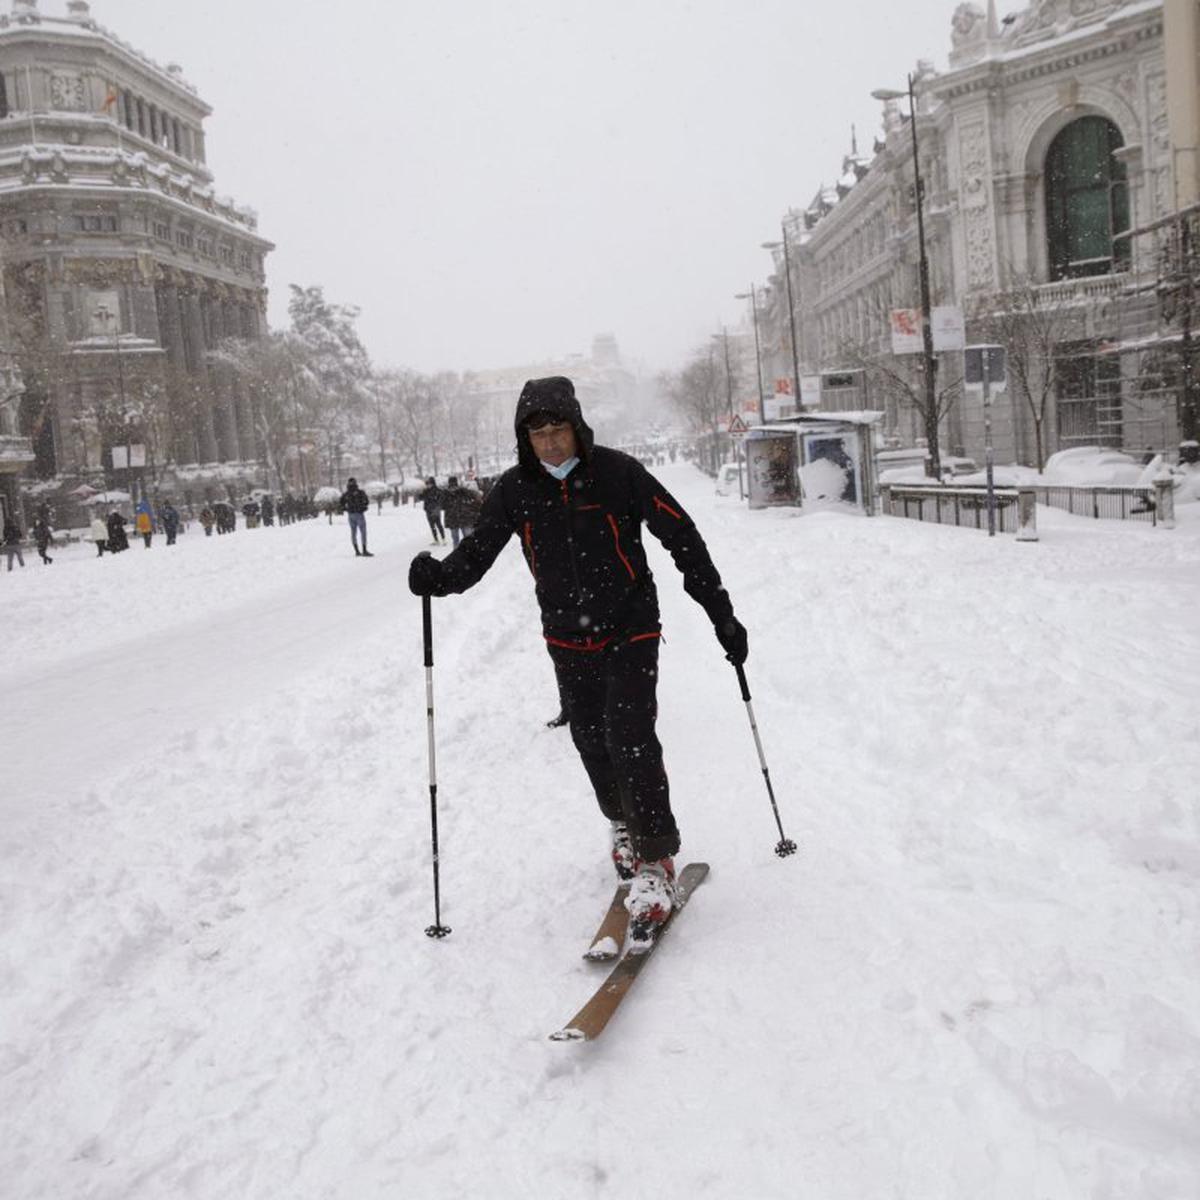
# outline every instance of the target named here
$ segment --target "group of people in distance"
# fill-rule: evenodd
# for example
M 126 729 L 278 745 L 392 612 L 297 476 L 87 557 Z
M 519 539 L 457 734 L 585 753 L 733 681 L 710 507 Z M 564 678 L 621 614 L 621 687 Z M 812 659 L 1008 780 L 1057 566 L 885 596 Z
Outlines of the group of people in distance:
M 446 530 L 449 529 L 453 547 L 457 548 L 462 539 L 473 531 L 482 510 L 483 500 L 479 492 L 462 484 L 456 475 L 450 475 L 445 488 L 438 487 L 434 477 L 426 478 L 424 490 L 418 495 L 418 500 L 423 506 L 433 539 L 433 545 L 444 545 L 446 540 Z

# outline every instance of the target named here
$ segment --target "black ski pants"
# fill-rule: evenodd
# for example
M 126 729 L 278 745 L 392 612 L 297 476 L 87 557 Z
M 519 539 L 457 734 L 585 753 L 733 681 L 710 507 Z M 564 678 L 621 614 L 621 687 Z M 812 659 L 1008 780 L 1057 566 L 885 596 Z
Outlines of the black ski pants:
M 681 842 L 670 804 L 668 779 L 663 762 L 662 748 L 655 732 L 657 710 L 658 636 L 612 641 L 599 650 L 581 650 L 548 643 L 571 734 L 605 817 L 626 821 L 638 856 L 648 862 L 675 855 Z

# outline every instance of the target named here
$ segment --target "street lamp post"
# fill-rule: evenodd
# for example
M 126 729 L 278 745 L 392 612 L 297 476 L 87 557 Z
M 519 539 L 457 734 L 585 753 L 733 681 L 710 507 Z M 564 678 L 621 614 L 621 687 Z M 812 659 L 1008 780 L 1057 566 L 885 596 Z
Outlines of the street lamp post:
M 798 411 L 802 407 L 798 358 L 798 352 L 790 248 L 787 231 L 786 222 L 781 222 L 782 242 L 762 242 L 762 248 L 773 251 L 782 248 L 784 256 L 786 291 L 788 303 L 790 341 L 793 372 L 793 384 L 794 404 Z
M 737 293 L 734 298 L 740 300 L 751 299 L 752 320 L 755 344 L 755 358 L 759 405 L 759 415 L 761 420 L 766 420 L 759 333 L 757 314 L 757 303 L 755 287 L 752 282 L 749 293 Z
M 730 425 L 730 437 L 738 468 L 739 488 L 739 499 L 745 499 L 745 492 L 743 484 L 742 463 L 739 436 L 733 429 L 735 414 L 733 399 L 731 366 L 729 352 L 729 341 L 727 329 L 723 327 L 720 335 L 713 335 L 714 341 L 719 337 L 723 345 L 727 397 Z
M 911 142 L 913 161 L 918 240 L 919 270 L 925 401 L 925 433 L 931 461 L 931 471 L 935 479 L 940 479 L 940 461 L 936 388 L 936 360 L 933 346 L 929 273 L 923 213 L 923 190 L 920 169 L 916 106 L 913 74 L 907 75 L 907 93 L 891 89 L 877 89 L 870 92 L 873 98 L 883 101 L 902 99 L 906 93 L 909 101 Z

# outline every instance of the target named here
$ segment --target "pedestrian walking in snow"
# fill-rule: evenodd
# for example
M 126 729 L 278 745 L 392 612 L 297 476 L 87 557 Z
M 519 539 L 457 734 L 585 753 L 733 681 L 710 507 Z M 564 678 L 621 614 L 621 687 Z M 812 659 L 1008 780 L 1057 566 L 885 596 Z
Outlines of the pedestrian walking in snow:
M 437 486 L 435 478 L 431 476 L 426 479 L 426 488 L 419 494 L 418 499 L 422 505 L 433 537 L 433 544 L 445 544 L 445 530 L 442 519 L 442 511 L 444 503 L 444 492 Z
M 154 522 L 148 502 L 142 501 L 137 506 L 135 512 L 135 529 L 138 535 L 143 539 L 145 548 L 150 549 L 154 532 Z
M 3 547 L 6 557 L 8 571 L 12 572 L 14 556 L 21 568 L 25 567 L 21 547 L 23 536 L 21 529 L 12 518 L 6 518 L 3 525 Z
M 204 530 L 206 537 L 211 537 L 216 520 L 213 510 L 207 505 L 200 512 L 198 518 Z
M 38 516 L 31 527 L 31 534 L 40 557 L 44 565 L 50 565 L 53 561 L 47 552 L 52 539 L 52 533 L 46 520 Z
M 515 419 L 519 464 L 505 472 L 489 493 L 473 533 L 442 561 L 422 554 L 411 563 L 408 585 L 416 595 L 444 596 L 465 591 L 480 581 L 514 532 L 520 540 L 541 611 L 543 632 L 576 746 L 603 814 L 611 823 L 612 856 L 619 878 L 632 880 L 627 902 L 631 950 L 645 950 L 675 902 L 675 855 L 681 846 L 660 744 L 655 732 L 658 647 L 661 631 L 656 591 L 642 543 L 643 524 L 664 544 L 682 574 L 684 590 L 705 609 L 728 660 L 740 665 L 747 657 L 747 637 L 696 526 L 680 504 L 647 469 L 626 453 L 596 445 L 567 377 L 552 377 L 527 381 L 519 399 Z
M 170 546 L 175 544 L 180 522 L 180 514 L 168 498 L 159 508 L 159 520 L 166 537 L 166 544 Z
M 349 477 L 347 485 L 339 500 L 339 508 L 347 514 L 353 547 L 356 556 L 373 557 L 367 548 L 366 514 L 370 501 L 368 495 L 358 486 L 355 477 Z M 362 543 L 361 551 L 358 544 L 360 534 Z
M 129 545 L 125 527 L 127 520 L 120 512 L 113 510 L 107 518 L 107 526 L 108 532 L 107 547 L 110 553 L 115 554 L 128 549 Z
M 444 494 L 444 515 L 445 525 L 450 531 L 453 546 L 457 547 L 464 536 L 468 535 L 473 529 L 482 507 L 482 502 L 477 492 L 460 483 L 457 476 L 450 476 Z
M 102 557 L 104 552 L 107 547 L 108 529 L 104 520 L 98 513 L 90 520 L 90 536 L 96 546 L 98 557 Z

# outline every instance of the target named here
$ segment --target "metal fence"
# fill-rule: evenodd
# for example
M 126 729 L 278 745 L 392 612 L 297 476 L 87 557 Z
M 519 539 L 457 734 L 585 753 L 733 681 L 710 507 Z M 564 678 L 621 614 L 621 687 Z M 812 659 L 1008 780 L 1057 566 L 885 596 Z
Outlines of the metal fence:
M 986 530 L 988 525 L 986 489 L 971 487 L 958 488 L 914 485 L 909 486 L 889 485 L 881 490 L 884 497 L 884 514 L 935 523 Z M 998 533 L 1017 533 L 1020 527 L 1017 488 L 995 488 L 994 492 L 995 514 L 995 528 Z
M 1136 520 L 1157 524 L 1157 506 L 1154 486 L 1064 486 L 1035 486 L 1038 503 L 1077 515 L 1099 519 Z

